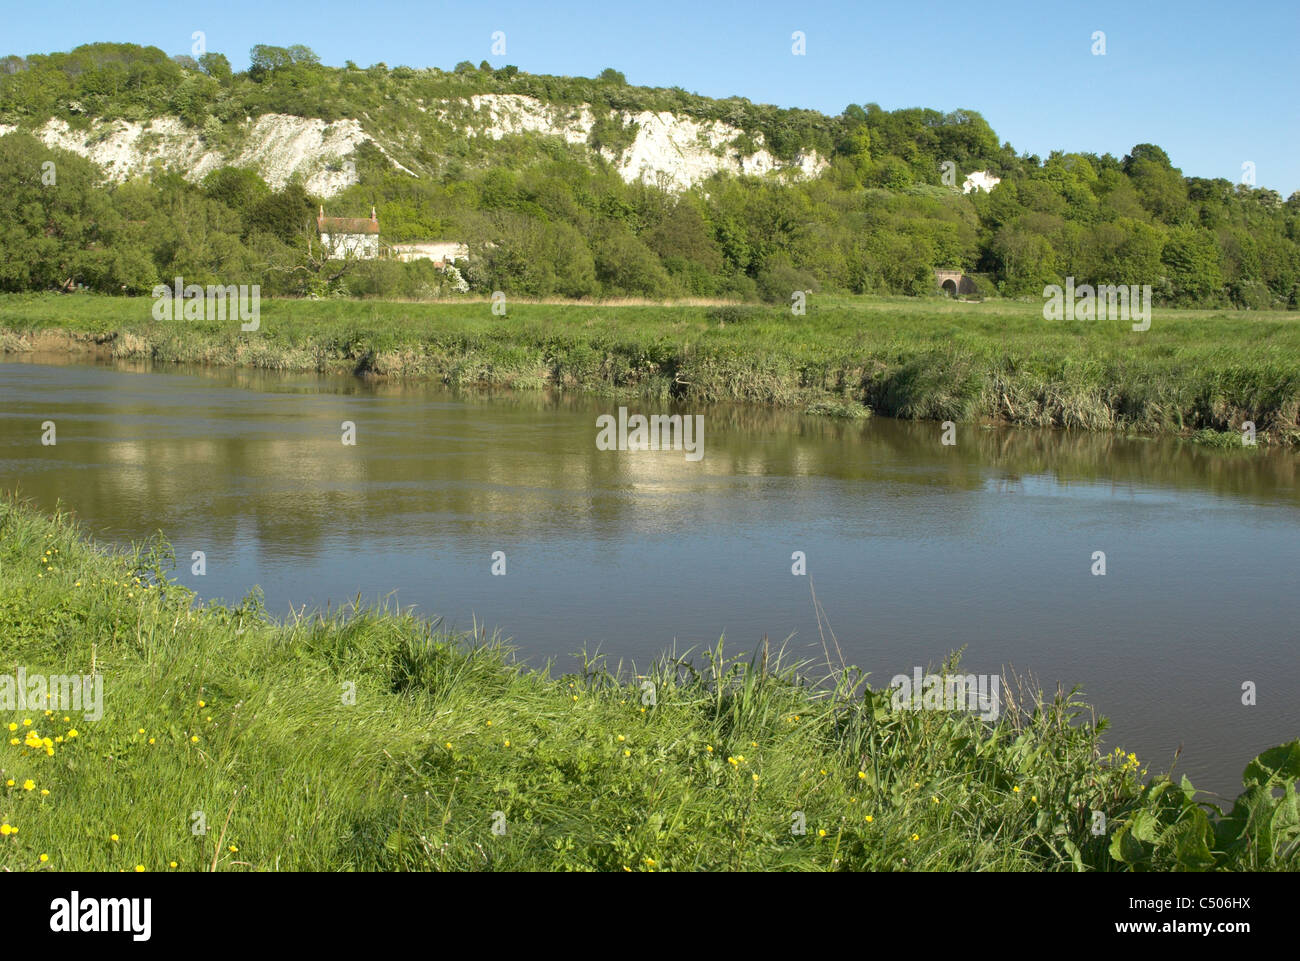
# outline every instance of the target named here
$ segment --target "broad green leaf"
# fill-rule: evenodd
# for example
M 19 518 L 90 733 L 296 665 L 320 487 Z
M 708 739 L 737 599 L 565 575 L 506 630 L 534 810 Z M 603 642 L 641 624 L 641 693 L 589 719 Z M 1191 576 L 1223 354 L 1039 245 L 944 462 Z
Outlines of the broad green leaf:
M 1117 861 L 1133 866 L 1145 863 L 1147 859 L 1146 851 L 1140 843 L 1130 836 L 1130 824 L 1125 824 L 1116 831 L 1112 839 L 1110 847 L 1110 855 Z
M 1147 810 L 1138 810 L 1130 823 L 1132 836 L 1137 840 L 1152 843 L 1156 842 L 1161 825 L 1158 817 Z
M 1170 846 L 1179 869 L 1200 871 L 1210 869 L 1214 864 L 1214 858 L 1208 843 L 1212 834 L 1209 821 L 1204 812 L 1198 809 L 1193 809 L 1189 816 L 1166 832 L 1162 839 L 1161 847 Z
M 1264 784 L 1269 782 L 1300 778 L 1300 739 L 1268 750 L 1262 753 L 1248 764 L 1243 774 L 1243 784 L 1248 786 L 1252 783 Z

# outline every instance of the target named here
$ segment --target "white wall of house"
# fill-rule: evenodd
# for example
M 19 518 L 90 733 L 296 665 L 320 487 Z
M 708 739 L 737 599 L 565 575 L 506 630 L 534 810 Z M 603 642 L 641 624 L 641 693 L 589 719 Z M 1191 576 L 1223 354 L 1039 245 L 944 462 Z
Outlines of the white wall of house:
M 469 255 L 468 246 L 463 243 L 447 241 L 419 242 L 392 244 L 391 249 L 394 257 L 399 260 L 408 262 L 423 259 L 445 264 L 456 260 L 467 259 Z
M 377 234 L 335 234 L 321 233 L 321 245 L 328 251 L 331 258 L 336 259 L 354 258 L 359 259 L 377 259 L 379 252 L 379 238 Z

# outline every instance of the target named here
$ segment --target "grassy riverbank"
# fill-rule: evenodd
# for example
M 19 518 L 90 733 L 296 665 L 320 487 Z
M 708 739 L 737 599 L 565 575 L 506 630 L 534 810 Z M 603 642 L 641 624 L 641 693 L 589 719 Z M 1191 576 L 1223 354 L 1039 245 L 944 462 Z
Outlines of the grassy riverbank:
M 1155 310 L 1148 331 L 1134 332 L 1126 321 L 1044 322 L 1040 303 L 964 303 L 908 298 L 812 298 L 806 317 L 762 306 L 510 304 L 507 317 L 494 316 L 487 302 L 420 303 L 276 300 L 263 301 L 260 330 L 243 334 L 237 322 L 153 320 L 150 299 L 81 295 L 4 295 L 0 297 L 0 351 L 101 350 L 123 358 L 292 370 L 354 371 L 386 376 L 434 379 L 458 386 L 550 387 L 701 402 L 735 400 L 854 415 L 865 409 L 902 418 L 965 421 L 988 419 L 1029 426 L 1187 434 L 1239 444 L 1242 421 L 1253 421 L 1263 442 L 1300 444 L 1300 315 L 1293 312 L 1223 312 Z
M 117 553 L 93 546 L 64 515 L 49 519 L 9 500 L 0 502 L 0 620 L 6 673 L 104 675 L 103 717 L 96 721 L 69 710 L 3 709 L 0 870 L 482 870 L 861 870 L 1210 868 L 1295 870 L 1300 829 L 1294 783 L 1300 771 L 1300 741 L 1268 752 L 1246 769 L 1247 789 L 1229 817 L 1195 802 L 1191 786 L 1148 774 L 1133 756 L 1100 757 L 1090 711 L 1068 698 L 1039 701 L 1017 686 L 1008 690 L 995 724 L 962 712 L 894 710 L 887 696 L 864 689 L 852 670 L 820 687 L 773 656 L 734 660 L 718 651 L 615 676 L 595 665 L 582 674 L 555 678 L 519 666 L 490 638 L 451 637 L 399 611 L 364 610 L 274 623 L 251 601 L 236 609 L 202 605 L 166 577 L 166 545 Z M 1105 815 L 1105 831 L 1094 835 L 1095 810 Z

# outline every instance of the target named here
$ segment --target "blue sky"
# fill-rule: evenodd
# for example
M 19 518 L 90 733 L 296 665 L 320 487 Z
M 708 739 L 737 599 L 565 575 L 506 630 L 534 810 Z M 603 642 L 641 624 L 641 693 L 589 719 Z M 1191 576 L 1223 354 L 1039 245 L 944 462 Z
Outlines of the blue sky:
M 978 110 L 1015 149 L 1044 156 L 1054 148 L 1122 155 L 1138 142 L 1159 143 L 1186 175 L 1240 179 L 1243 161 L 1255 163 L 1257 183 L 1287 195 L 1300 189 L 1300 5 L 1299 0 L 1256 0 L 1237 4 L 1200 2 L 1098 2 L 910 3 L 641 0 L 625 3 L 546 0 L 483 3 L 382 0 L 274 4 L 265 0 L 178 3 L 155 0 L 113 3 L 55 0 L 39 3 L 0 0 L 0 53 L 51 52 L 94 41 L 130 41 L 187 54 L 194 30 L 204 31 L 208 49 L 226 53 L 240 70 L 253 43 L 308 44 L 327 62 L 450 67 L 460 60 L 511 63 L 531 72 L 592 76 L 607 65 L 622 70 L 633 84 L 682 87 L 709 96 L 742 95 L 753 101 L 839 112 L 849 103 Z M 491 35 L 498 29 L 506 34 L 506 56 L 492 56 Z M 806 34 L 806 55 L 791 54 L 791 33 Z M 1105 32 L 1106 55 L 1093 56 L 1093 31 Z

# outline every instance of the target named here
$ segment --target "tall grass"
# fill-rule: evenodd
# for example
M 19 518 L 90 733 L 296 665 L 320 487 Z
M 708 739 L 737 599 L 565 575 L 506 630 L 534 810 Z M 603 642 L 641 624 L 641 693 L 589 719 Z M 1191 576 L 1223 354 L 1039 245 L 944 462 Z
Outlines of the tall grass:
M 0 838 L 0 870 L 775 870 L 1106 870 L 1165 857 L 1158 839 L 1197 827 L 1198 804 L 1171 807 L 1168 778 L 1143 779 L 1136 757 L 1100 757 L 1097 736 L 1104 727 L 1073 695 L 1016 688 L 995 724 L 963 712 L 897 710 L 852 667 L 788 663 L 777 649 L 736 657 L 719 646 L 690 657 L 671 653 L 640 669 L 585 656 L 582 671 L 558 677 L 517 664 L 500 640 L 477 631 L 457 636 L 401 610 L 376 608 L 300 614 L 280 624 L 267 617 L 255 592 L 239 606 L 202 605 L 165 575 L 173 559 L 161 539 L 116 553 L 90 543 L 66 514 L 44 517 L 11 500 L 0 503 L 0 622 L 5 670 L 104 675 L 104 715 L 96 722 L 62 711 L 0 711 L 13 740 L 0 746 L 0 820 L 12 830 Z M 1238 850 L 1217 842 L 1209 867 L 1296 868 L 1295 828 L 1284 821 L 1265 840 Z M 1094 835 L 1095 812 L 1103 812 L 1112 827 Z
M 965 421 L 987 419 L 1030 426 L 1168 433 L 1237 432 L 1250 420 L 1262 442 L 1300 443 L 1300 315 L 1284 312 L 1154 311 L 1149 331 L 1135 333 L 1125 321 L 1047 322 L 1035 303 L 951 303 L 909 298 L 818 298 L 804 317 L 773 307 L 689 303 L 676 305 L 510 303 L 507 316 L 494 316 L 486 303 L 463 301 L 427 303 L 274 300 L 263 304 L 261 330 L 246 335 L 232 322 L 154 322 L 147 298 L 44 295 L 0 295 L 0 351 L 96 347 L 122 358 L 305 371 L 351 371 L 368 375 L 432 379 L 456 386 L 488 385 L 594 391 L 704 402 L 734 400 L 793 407 L 845 403 L 904 418 Z

